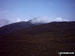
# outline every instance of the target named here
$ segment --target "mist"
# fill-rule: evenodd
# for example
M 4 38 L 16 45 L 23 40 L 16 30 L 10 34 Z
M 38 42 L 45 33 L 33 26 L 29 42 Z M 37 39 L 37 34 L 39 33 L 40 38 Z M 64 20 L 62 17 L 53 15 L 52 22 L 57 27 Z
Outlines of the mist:
M 38 23 L 47 23 L 56 21 L 57 22 L 68 21 L 70 21 L 61 17 L 49 18 L 51 17 L 36 17 L 31 20 L 31 21 L 33 24 Z
M 11 23 L 9 20 L 5 19 L 0 19 L 0 27 L 2 27 L 3 26 Z
M 47 23 L 56 21 L 57 22 L 68 21 L 70 21 L 61 17 L 57 17 L 53 18 L 49 17 L 36 17 L 31 19 L 30 19 L 32 24 L 37 24 L 35 23 L 40 24 Z M 1 27 L 5 25 L 7 25 L 13 23 L 24 21 L 26 22 L 30 20 L 26 20 L 21 18 L 9 19 L 2 18 L 1 20 L 0 18 L 0 27 Z

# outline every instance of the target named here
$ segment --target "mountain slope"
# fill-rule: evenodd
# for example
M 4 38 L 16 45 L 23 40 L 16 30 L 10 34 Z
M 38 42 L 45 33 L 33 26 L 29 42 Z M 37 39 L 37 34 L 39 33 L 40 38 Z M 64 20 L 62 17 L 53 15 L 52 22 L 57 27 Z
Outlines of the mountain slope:
M 28 22 L 18 22 L 16 23 L 11 24 L 1 27 L 0 30 L 0 35 L 4 35 L 9 33 L 14 32 L 19 30 L 28 28 L 34 26 L 32 23 Z
M 63 51 L 67 51 L 67 52 L 71 51 L 75 51 L 75 22 L 51 22 L 53 23 L 46 24 L 35 26 L 32 27 L 27 29 L 23 29 L 19 31 L 11 33 L 10 33 L 6 35 L 1 38 L 0 39 L 0 56 L 2 55 L 3 56 L 3 55 L 6 56 L 59 56 L 58 52 Z

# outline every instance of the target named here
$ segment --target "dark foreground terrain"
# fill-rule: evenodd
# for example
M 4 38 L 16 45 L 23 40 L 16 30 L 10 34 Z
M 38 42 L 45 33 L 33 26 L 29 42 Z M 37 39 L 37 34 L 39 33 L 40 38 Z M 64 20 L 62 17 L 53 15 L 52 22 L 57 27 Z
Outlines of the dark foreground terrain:
M 59 56 L 58 52 L 63 51 L 67 51 L 67 52 L 71 51 L 75 51 L 75 22 L 51 22 L 53 23 L 46 24 L 35 26 L 32 27 L 27 29 L 23 29 L 19 31 L 10 33 L 6 35 L 2 36 L 0 36 L 0 56 Z

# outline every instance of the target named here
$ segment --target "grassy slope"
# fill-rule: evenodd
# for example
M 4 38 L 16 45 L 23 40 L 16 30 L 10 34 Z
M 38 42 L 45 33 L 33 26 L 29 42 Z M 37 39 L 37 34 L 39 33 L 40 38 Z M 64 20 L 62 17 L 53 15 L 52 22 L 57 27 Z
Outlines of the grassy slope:
M 18 32 L 11 33 L 7 35 L 2 37 L 0 40 L 0 50 L 1 48 L 0 52 L 0 56 L 2 55 L 7 56 L 59 56 L 58 53 L 60 51 L 74 51 L 75 49 L 75 25 L 74 27 L 75 23 L 49 23 L 51 24 L 47 24 L 33 27 L 30 29 L 30 28 L 26 30 L 24 30 L 24 29 Z

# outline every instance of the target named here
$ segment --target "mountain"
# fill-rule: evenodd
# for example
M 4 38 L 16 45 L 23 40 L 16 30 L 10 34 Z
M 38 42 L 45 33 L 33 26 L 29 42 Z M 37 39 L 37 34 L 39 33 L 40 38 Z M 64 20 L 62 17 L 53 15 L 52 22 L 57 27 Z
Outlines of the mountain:
M 9 33 L 14 32 L 19 30 L 28 28 L 34 26 L 34 24 L 31 24 L 33 23 L 22 21 L 24 22 L 19 22 L 10 24 L 2 27 L 0 29 L 0 35 L 4 35 Z
M 58 53 L 62 51 L 63 52 L 72 52 L 70 51 L 74 52 L 75 50 L 75 22 L 51 22 L 51 23 L 39 25 L 31 27 L 26 29 L 22 29 L 18 31 L 7 34 L 8 35 L 1 36 L 0 41 L 0 56 L 59 56 L 59 55 Z

